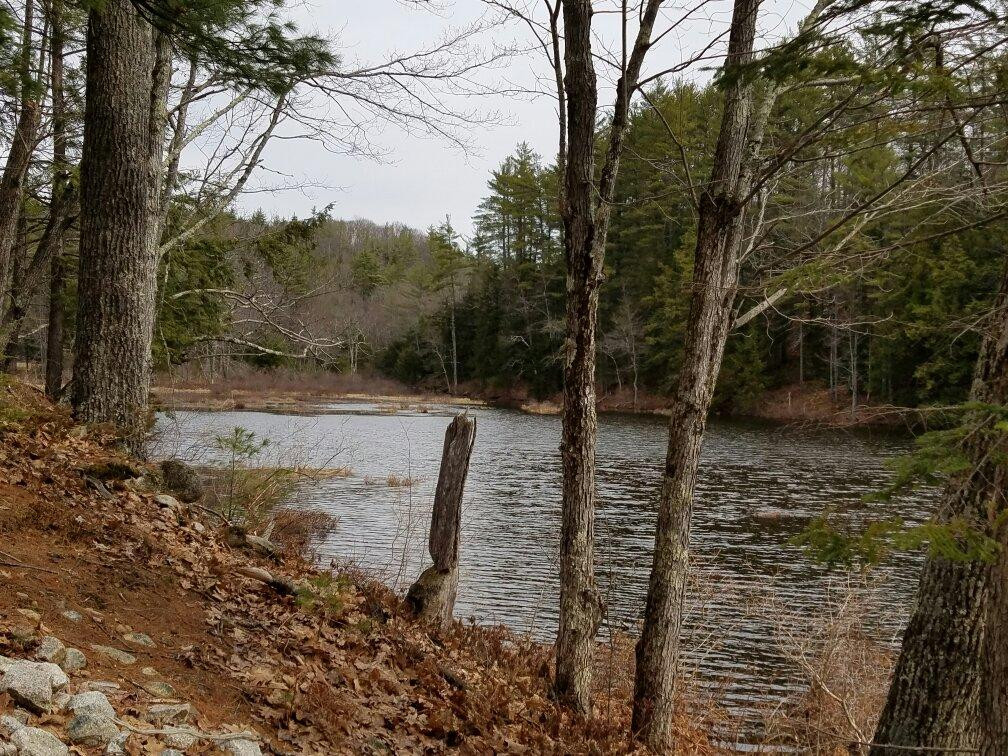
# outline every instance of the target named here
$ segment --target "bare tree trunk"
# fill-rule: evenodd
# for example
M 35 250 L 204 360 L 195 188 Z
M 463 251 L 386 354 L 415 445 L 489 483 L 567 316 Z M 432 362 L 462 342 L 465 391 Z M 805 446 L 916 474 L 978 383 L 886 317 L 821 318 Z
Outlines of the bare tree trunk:
M 798 339 L 799 359 L 799 384 L 803 386 L 805 381 L 804 358 L 804 323 L 800 321 L 798 325 L 799 331 Z
M 150 211 L 152 161 L 150 155 L 154 52 L 152 27 L 140 17 L 129 0 L 108 0 L 89 12 L 87 42 L 85 127 L 81 173 L 82 192 L 79 284 L 72 401 L 76 417 L 85 422 L 110 422 L 120 427 L 127 447 L 138 452 L 145 433 L 158 251 L 151 242 L 153 217 Z
M 754 113 L 755 86 L 739 78 L 725 92 L 724 110 L 710 180 L 700 197 L 691 302 L 684 347 L 684 360 L 670 412 L 668 449 L 660 497 L 655 546 L 642 634 L 637 645 L 632 735 L 660 754 L 672 750 L 675 687 L 679 662 L 679 647 L 688 563 L 690 527 L 695 484 L 706 420 L 731 323 L 745 219 L 744 201 L 751 189 L 753 169 L 773 97 L 767 94 L 760 109 Z M 752 58 L 759 0 L 735 0 L 726 65 L 744 64 Z
M 3 339 L 0 343 L 4 344 L 2 361 L 0 368 L 3 372 L 11 373 L 16 370 L 20 340 L 21 313 L 19 309 L 14 311 L 19 317 L 12 319 L 5 317 L 11 312 L 9 307 L 3 319 L 3 326 L 0 330 Z M 10 284 L 11 302 L 15 301 L 15 293 L 22 291 L 25 259 L 28 243 L 27 221 L 24 215 L 20 214 L 16 236 L 17 241 L 14 247 L 16 254 L 12 255 L 12 262 L 10 276 Z M 25 358 L 25 364 L 27 369 L 27 352 L 22 349 L 22 354 Z
M 997 561 L 991 568 L 991 593 L 986 621 L 987 634 L 983 656 L 983 680 L 981 688 L 981 707 L 982 723 L 980 748 L 983 756 L 1000 756 L 1008 752 L 1008 529 L 1002 521 L 998 528 L 998 540 L 1002 548 Z M 1002 468 L 1000 492 L 1003 498 L 1008 481 Z
M 628 122 L 629 104 L 637 83 L 662 0 L 649 0 L 640 10 L 638 32 L 631 51 L 624 50 L 624 65 L 619 78 L 605 159 L 595 183 L 595 132 L 597 113 L 597 82 L 592 53 L 592 4 L 590 0 L 563 0 L 565 77 L 559 95 L 567 104 L 565 154 L 560 157 L 564 170 L 560 212 L 563 224 L 567 283 L 561 455 L 563 472 L 560 553 L 560 601 L 556 656 L 555 692 L 560 699 L 586 715 L 591 712 L 591 673 L 595 638 L 604 610 L 594 577 L 595 457 L 597 430 L 595 385 L 597 310 L 611 204 Z
M 435 494 L 429 538 L 429 551 L 434 564 L 425 570 L 409 590 L 406 599 L 417 617 L 443 626 L 450 623 L 457 591 L 462 499 L 476 433 L 476 420 L 459 413 L 446 430 L 441 466 Z
M 62 391 L 64 366 L 63 355 L 65 267 L 62 247 L 51 261 L 48 307 L 48 319 L 45 372 L 45 393 L 51 400 L 58 400 Z
M 52 29 L 50 59 L 50 70 L 53 130 L 53 162 L 54 166 L 53 195 L 54 203 L 57 196 L 63 197 L 68 190 L 69 182 L 66 143 L 66 115 L 64 91 L 64 67 L 65 23 L 63 7 L 63 0 L 52 0 L 49 7 Z M 49 261 L 48 327 L 47 331 L 45 377 L 45 392 L 50 399 L 56 400 L 61 396 L 64 366 L 63 357 L 65 268 L 64 251 L 64 233 L 61 227 Z
M 17 241 L 18 227 L 23 202 L 24 182 L 36 143 L 41 117 L 39 103 L 33 94 L 31 76 L 31 49 L 34 5 L 33 0 L 27 0 L 25 4 L 23 42 L 20 68 L 21 86 L 20 111 L 3 172 L 0 176 L 0 305 L 6 306 L 6 298 L 12 266 L 12 256 Z
M 852 418 L 856 417 L 858 402 L 858 336 L 856 332 L 851 330 L 849 335 L 850 365 L 851 377 L 850 375 L 851 397 L 851 414 Z
M 996 564 L 929 557 L 924 564 L 914 612 L 907 626 L 885 706 L 877 727 L 871 754 L 893 755 L 917 748 L 921 752 L 978 749 L 988 756 L 1008 753 L 1008 597 L 1005 592 L 1006 556 L 1002 549 Z M 938 520 L 960 519 L 1004 543 L 1008 470 L 1005 465 L 1005 433 L 996 428 L 997 418 L 982 408 L 971 413 L 970 425 L 975 425 L 963 450 L 970 461 L 970 470 L 947 485 Z M 982 405 L 1008 405 L 1008 271 L 1006 267 L 991 323 L 978 357 L 970 399 Z
M 452 351 L 452 393 L 457 394 L 458 386 L 458 363 L 457 346 L 456 323 L 456 298 L 454 274 L 452 272 L 451 287 L 451 329 Z
M 602 270 L 601 247 L 596 244 L 594 181 L 594 154 L 597 96 L 597 84 L 591 48 L 592 3 L 588 0 L 565 0 L 563 7 L 566 75 L 565 84 L 568 113 L 568 150 L 565 163 L 562 215 L 567 273 L 566 338 L 563 372 L 562 457 L 562 509 L 560 555 L 560 599 L 556 659 L 555 690 L 560 698 L 580 712 L 591 712 L 590 682 L 594 640 L 602 615 L 602 602 L 594 577 L 595 455 L 597 427 L 595 391 L 596 328 L 598 293 Z

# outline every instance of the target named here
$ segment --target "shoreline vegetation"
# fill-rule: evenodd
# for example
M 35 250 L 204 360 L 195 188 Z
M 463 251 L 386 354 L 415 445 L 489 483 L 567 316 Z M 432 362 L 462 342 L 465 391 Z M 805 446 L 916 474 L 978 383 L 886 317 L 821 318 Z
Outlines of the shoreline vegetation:
M 412 618 L 405 601 L 374 576 L 348 563 L 318 564 L 311 547 L 327 528 L 339 527 L 337 518 L 285 508 L 280 500 L 236 528 L 233 508 L 222 508 L 220 495 L 195 497 L 191 481 L 159 465 L 122 454 L 109 428 L 76 424 L 32 386 L 12 381 L 0 387 L 0 529 L 0 673 L 45 670 L 50 661 L 67 672 L 46 686 L 48 698 L 32 704 L 9 688 L 15 718 L 25 737 L 48 737 L 84 747 L 107 740 L 132 753 L 154 753 L 173 744 L 208 753 L 240 739 L 249 752 L 288 752 L 290 746 L 318 753 L 461 752 L 480 753 L 645 753 L 627 742 L 634 663 L 634 638 L 618 632 L 597 645 L 594 717 L 588 719 L 559 705 L 551 695 L 553 648 L 524 633 L 456 621 L 441 629 Z M 717 689 L 689 673 L 678 692 L 675 754 L 720 754 L 741 743 L 827 754 L 858 740 L 877 718 L 892 658 L 892 650 L 866 638 L 857 612 L 849 611 L 816 628 L 817 650 L 804 644 L 794 663 L 809 674 L 809 687 L 769 711 L 756 729 L 719 703 Z M 73 705 L 99 697 L 108 715 L 75 715 Z
M 348 381 L 342 376 L 312 373 L 301 374 L 277 370 L 248 372 L 225 380 L 206 380 L 196 377 L 157 376 L 151 390 L 153 403 L 156 409 L 186 411 L 254 411 L 295 414 L 316 414 L 326 411 L 327 404 L 352 402 L 375 404 L 380 412 L 414 411 L 425 412 L 433 405 L 486 406 L 518 410 L 529 414 L 560 415 L 562 398 L 557 396 L 537 400 L 521 387 L 496 389 L 461 383 L 457 394 L 418 389 L 381 377 L 354 376 Z M 810 382 L 783 386 L 762 392 L 747 410 L 723 415 L 731 418 L 838 428 L 911 428 L 921 424 L 927 410 L 864 402 L 852 409 L 849 394 L 842 390 L 832 393 L 828 387 Z M 638 414 L 668 416 L 669 397 L 641 392 L 635 402 L 632 390 L 619 390 L 600 395 L 596 406 L 600 413 Z

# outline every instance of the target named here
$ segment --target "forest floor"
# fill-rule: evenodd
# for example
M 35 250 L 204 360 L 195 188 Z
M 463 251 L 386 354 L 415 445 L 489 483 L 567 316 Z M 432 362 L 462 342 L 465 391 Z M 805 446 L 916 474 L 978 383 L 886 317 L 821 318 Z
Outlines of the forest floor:
M 266 558 L 235 541 L 214 513 L 163 494 L 157 468 L 120 455 L 101 428 L 78 426 L 31 387 L 13 382 L 0 385 L 0 750 L 13 753 L 4 735 L 24 753 L 78 753 L 443 753 L 626 753 L 632 662 L 631 644 L 601 646 L 597 717 L 587 721 L 559 707 L 549 695 L 551 649 L 505 630 L 456 624 L 442 631 L 414 621 L 394 593 L 352 566 L 319 570 L 305 554 L 289 550 Z M 684 703 L 676 735 L 680 753 L 715 753 L 704 734 L 710 726 Z M 33 742 L 46 743 L 49 751 L 27 750 Z

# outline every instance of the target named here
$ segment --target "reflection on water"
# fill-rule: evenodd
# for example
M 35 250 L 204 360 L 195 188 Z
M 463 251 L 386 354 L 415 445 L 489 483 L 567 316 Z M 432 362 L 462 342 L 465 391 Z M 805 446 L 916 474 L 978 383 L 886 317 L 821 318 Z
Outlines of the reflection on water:
M 927 493 L 894 503 L 864 504 L 861 495 L 879 488 L 887 478 L 884 460 L 906 450 L 906 440 L 733 422 L 712 422 L 705 441 L 695 509 L 693 544 L 702 565 L 697 583 L 704 607 L 693 606 L 686 633 L 692 660 L 710 683 L 725 685 L 725 703 L 742 708 L 779 697 L 796 678 L 774 640 L 773 618 L 751 608 L 768 590 L 788 612 L 815 614 L 828 598 L 831 576 L 787 543 L 810 519 L 828 509 L 844 513 L 853 524 L 884 515 L 920 519 L 930 507 Z M 334 404 L 332 413 L 309 418 L 256 413 L 177 413 L 176 422 L 190 441 L 240 425 L 274 441 L 275 448 L 299 447 L 317 464 L 350 464 L 353 477 L 325 481 L 304 492 L 305 500 L 339 515 L 340 527 L 319 551 L 325 558 L 350 559 L 382 572 L 388 582 L 406 584 L 420 569 L 444 432 L 452 407 L 433 407 L 427 412 L 384 413 L 373 404 Z M 465 497 L 457 616 L 485 623 L 502 623 L 548 640 L 555 629 L 558 591 L 556 557 L 560 507 L 559 418 L 478 407 L 478 432 Z M 612 627 L 633 629 L 642 610 L 650 563 L 658 486 L 666 442 L 665 423 L 654 417 L 605 415 L 600 418 L 598 457 L 598 568 Z M 891 641 L 904 623 L 916 579 L 917 559 L 905 558 L 877 569 L 876 588 L 880 595 L 872 632 Z M 388 486 L 389 474 L 421 480 L 413 489 Z

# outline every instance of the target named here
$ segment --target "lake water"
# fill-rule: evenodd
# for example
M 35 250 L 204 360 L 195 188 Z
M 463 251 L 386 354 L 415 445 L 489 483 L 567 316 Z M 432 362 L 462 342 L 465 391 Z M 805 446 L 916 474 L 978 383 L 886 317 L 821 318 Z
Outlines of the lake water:
M 686 635 L 688 660 L 728 706 L 744 711 L 787 694 L 800 678 L 780 641 L 796 623 L 814 623 L 840 601 L 850 581 L 817 565 L 787 542 L 812 519 L 829 509 L 855 525 L 875 518 L 900 516 L 914 522 L 926 516 L 934 498 L 928 492 L 885 504 L 865 504 L 861 498 L 890 479 L 884 462 L 910 448 L 907 439 L 712 420 L 705 440 L 695 508 L 693 543 L 698 560 Z M 386 581 L 403 590 L 421 569 L 445 428 L 456 408 L 441 406 L 395 410 L 364 403 L 341 403 L 312 418 L 252 412 L 181 412 L 159 418 L 164 453 L 193 456 L 205 451 L 209 438 L 240 425 L 271 441 L 266 453 L 317 465 L 353 467 L 353 475 L 306 486 L 299 500 L 339 515 L 339 528 L 318 550 L 323 559 L 351 560 L 380 573 Z M 464 503 L 460 577 L 456 616 L 501 624 L 548 641 L 555 631 L 557 614 L 557 558 L 560 505 L 560 418 L 492 408 L 474 408 L 478 429 Z M 642 611 L 651 558 L 657 494 L 667 437 L 665 420 L 652 416 L 602 415 L 599 422 L 598 469 L 598 573 L 608 606 L 607 626 L 633 632 Z M 873 570 L 870 585 L 857 584 L 858 591 L 870 594 L 868 628 L 879 639 L 893 643 L 904 624 L 915 587 L 919 559 L 903 555 Z M 410 488 L 388 486 L 389 475 L 419 480 Z

